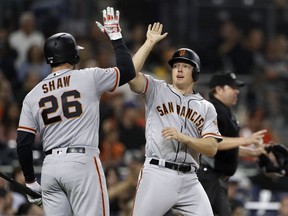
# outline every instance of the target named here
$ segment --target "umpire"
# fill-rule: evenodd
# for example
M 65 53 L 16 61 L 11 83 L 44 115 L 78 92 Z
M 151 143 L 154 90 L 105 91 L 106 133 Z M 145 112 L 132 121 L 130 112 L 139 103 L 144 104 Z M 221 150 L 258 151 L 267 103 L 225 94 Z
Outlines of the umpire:
M 220 216 L 228 216 L 232 215 L 231 209 L 227 194 L 227 184 L 228 180 L 236 171 L 238 164 L 238 156 L 258 156 L 265 150 L 261 141 L 267 130 L 262 130 L 254 133 L 249 137 L 245 138 L 243 137 L 239 137 L 239 131 L 240 129 L 237 121 L 231 110 L 231 108 L 237 104 L 238 96 L 240 92 L 239 88 L 244 86 L 245 83 L 237 79 L 234 73 L 228 72 L 217 72 L 211 79 L 209 83 L 210 91 L 209 98 L 210 96 L 210 101 L 215 107 L 217 114 L 218 127 L 220 132 L 223 137 L 223 141 L 219 143 L 217 155 L 213 158 L 202 155 L 201 158 L 201 164 L 197 173 L 198 177 L 204 188 L 209 198 L 215 215 Z M 254 148 L 246 146 L 254 144 Z

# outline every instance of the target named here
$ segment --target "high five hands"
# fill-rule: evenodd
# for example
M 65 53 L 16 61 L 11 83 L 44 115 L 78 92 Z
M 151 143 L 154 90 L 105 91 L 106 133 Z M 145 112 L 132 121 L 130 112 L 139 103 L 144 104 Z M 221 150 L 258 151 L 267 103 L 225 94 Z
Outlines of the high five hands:
M 103 12 L 103 25 L 97 21 L 96 22 L 96 23 L 98 27 L 101 31 L 109 36 L 110 40 L 116 40 L 122 38 L 121 29 L 119 24 L 120 14 L 120 13 L 117 9 L 116 11 L 116 15 L 115 17 L 114 8 L 112 7 L 107 7 L 107 9 L 104 9 Z
M 149 24 L 148 29 L 146 35 L 147 40 L 145 40 L 151 44 L 149 45 L 154 45 L 161 40 L 165 38 L 168 34 L 167 32 L 163 34 L 162 35 L 163 25 L 158 22 L 156 22 L 152 24 Z

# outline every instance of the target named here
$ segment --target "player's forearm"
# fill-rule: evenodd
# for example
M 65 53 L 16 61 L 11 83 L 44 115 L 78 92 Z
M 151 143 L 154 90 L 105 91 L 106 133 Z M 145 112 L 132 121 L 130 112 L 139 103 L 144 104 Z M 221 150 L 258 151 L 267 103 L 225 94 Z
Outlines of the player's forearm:
M 219 143 L 218 150 L 220 151 L 227 150 L 231 149 L 236 148 L 242 145 L 247 145 L 248 143 L 247 144 L 247 139 L 243 137 L 221 137 L 224 139 Z
M 135 54 L 132 59 L 133 59 L 133 61 L 136 73 L 136 77 L 128 83 L 132 91 L 137 93 L 139 94 L 144 91 L 143 90 L 145 85 L 145 78 L 140 71 L 141 71 L 146 60 L 153 47 L 154 46 L 147 41 L 149 40 L 146 40 L 146 41 Z
M 215 138 L 195 138 L 188 136 L 184 135 L 184 141 L 183 143 L 194 149 L 196 151 L 207 156 L 211 157 L 215 156 L 216 153 L 218 148 L 218 144 Z
M 256 148 L 250 147 L 240 146 L 239 149 L 239 156 L 242 157 L 257 157 L 261 155 L 262 154 L 266 154 L 266 152 L 264 148 L 264 146 L 260 146 Z
M 145 41 L 145 42 L 134 55 L 132 59 L 133 61 L 136 72 L 136 74 L 141 71 L 145 62 L 153 48 L 154 45 L 148 40 Z

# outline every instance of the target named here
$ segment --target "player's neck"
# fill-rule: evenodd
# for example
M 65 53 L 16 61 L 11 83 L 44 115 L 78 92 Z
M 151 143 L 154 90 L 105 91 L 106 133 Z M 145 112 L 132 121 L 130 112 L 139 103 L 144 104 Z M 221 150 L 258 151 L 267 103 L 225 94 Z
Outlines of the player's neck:
M 189 95 L 193 93 L 193 84 L 188 86 L 183 86 L 175 85 L 174 83 L 173 87 L 180 93 L 185 96 L 185 95 Z
M 53 73 L 54 72 L 66 69 L 74 69 L 74 66 L 68 63 L 66 63 L 61 65 L 60 65 L 56 67 L 53 67 L 51 72 Z

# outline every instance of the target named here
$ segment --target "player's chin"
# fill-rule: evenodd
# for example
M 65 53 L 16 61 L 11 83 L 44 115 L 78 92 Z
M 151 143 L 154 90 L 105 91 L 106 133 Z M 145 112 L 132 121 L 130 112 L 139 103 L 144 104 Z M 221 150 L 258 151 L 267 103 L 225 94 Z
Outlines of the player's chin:
M 176 84 L 180 85 L 185 83 L 186 82 L 184 78 L 179 78 L 175 77 L 174 82 Z

